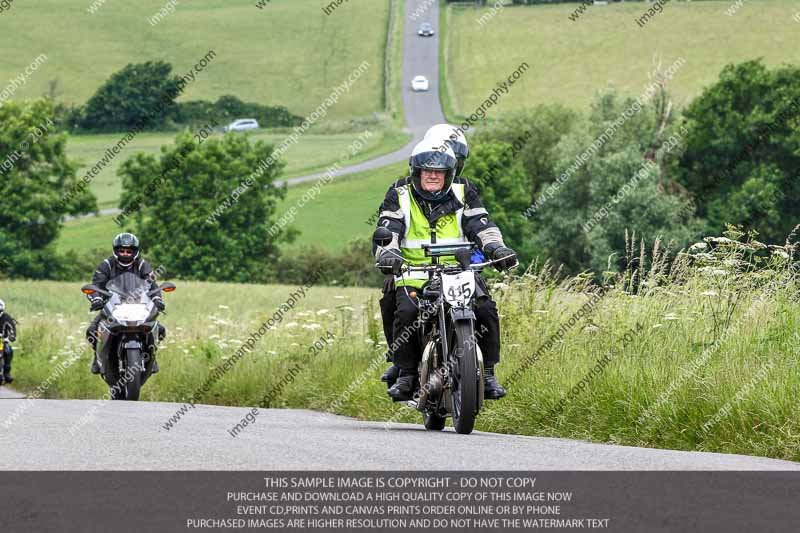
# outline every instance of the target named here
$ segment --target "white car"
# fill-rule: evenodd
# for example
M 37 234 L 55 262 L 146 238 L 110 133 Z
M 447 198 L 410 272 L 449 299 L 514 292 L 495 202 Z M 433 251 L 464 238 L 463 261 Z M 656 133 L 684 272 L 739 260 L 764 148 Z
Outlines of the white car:
M 255 129 L 259 128 L 258 122 L 254 119 L 238 119 L 233 122 L 226 126 L 225 125 L 224 131 L 243 131 Z
M 418 35 L 423 37 L 430 36 L 434 36 L 434 30 L 431 24 L 427 22 L 421 24 L 418 30 Z
M 429 91 L 429 81 L 425 76 L 419 75 L 412 79 L 411 86 L 413 91 Z

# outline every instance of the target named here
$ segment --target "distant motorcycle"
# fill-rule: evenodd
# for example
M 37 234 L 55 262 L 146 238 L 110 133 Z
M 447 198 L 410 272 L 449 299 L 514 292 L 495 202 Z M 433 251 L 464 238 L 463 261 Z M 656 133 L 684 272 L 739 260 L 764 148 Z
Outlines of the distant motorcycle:
M 476 297 L 476 273 L 497 261 L 470 264 L 470 258 L 476 246 L 472 243 L 422 246 L 427 256 L 431 258 L 433 264 L 422 266 L 403 265 L 402 272 L 427 272 L 430 278 L 419 294 L 419 314 L 424 320 L 419 331 L 423 353 L 419 368 L 419 392 L 406 404 L 422 412 L 425 428 L 431 430 L 443 430 L 447 416 L 451 416 L 456 433 L 467 434 L 472 433 L 477 415 L 482 407 L 484 394 L 484 370 L 482 354 L 477 342 L 473 307 Z M 375 244 L 385 248 L 392 240 L 392 232 L 385 228 L 377 228 L 373 237 Z M 445 256 L 456 256 L 457 265 L 440 264 L 438 259 Z
M 141 388 L 151 375 L 155 359 L 158 330 L 158 318 L 159 312 L 152 299 L 159 291 L 172 292 L 176 287 L 171 283 L 165 283 L 156 289 L 150 290 L 151 281 L 142 279 L 129 271 L 108 282 L 105 291 L 92 284 L 82 287 L 82 293 L 89 295 L 98 293 L 107 298 L 102 313 L 104 318 L 100 323 L 97 333 L 97 356 L 103 379 L 110 386 L 111 399 L 135 401 L 139 399 Z

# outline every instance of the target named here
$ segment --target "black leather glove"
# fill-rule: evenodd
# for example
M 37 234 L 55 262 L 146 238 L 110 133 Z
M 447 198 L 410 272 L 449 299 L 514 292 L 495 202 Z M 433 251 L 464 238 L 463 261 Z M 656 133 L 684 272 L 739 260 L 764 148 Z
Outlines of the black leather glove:
M 153 302 L 155 306 L 160 312 L 164 312 L 165 310 L 165 305 L 161 299 L 157 298 L 153 300 Z
M 394 281 L 394 277 L 392 276 L 387 276 L 384 281 L 383 289 L 382 291 L 384 294 L 388 292 L 392 292 L 395 290 Z
M 380 269 L 385 273 L 391 273 L 395 275 L 400 275 L 402 265 L 404 261 L 402 258 L 395 255 L 397 252 L 384 251 L 379 258 L 378 264 Z
M 104 306 L 104 301 L 100 298 L 94 298 L 96 299 L 92 299 L 91 304 L 90 311 L 97 311 L 101 310 Z
M 515 253 L 512 249 L 505 247 L 498 247 L 493 254 L 492 259 L 499 261 L 493 264 L 499 270 L 507 270 L 518 265 Z

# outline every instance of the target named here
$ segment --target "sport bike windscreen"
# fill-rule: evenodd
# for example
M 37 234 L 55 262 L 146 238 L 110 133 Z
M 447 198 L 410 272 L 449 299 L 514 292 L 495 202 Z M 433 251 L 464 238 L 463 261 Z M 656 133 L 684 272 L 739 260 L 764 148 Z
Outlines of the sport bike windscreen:
M 133 297 L 139 300 L 143 294 L 147 293 L 151 285 L 150 281 L 141 278 L 130 272 L 126 272 L 108 282 L 107 286 L 107 290 L 118 294 L 124 297 Z

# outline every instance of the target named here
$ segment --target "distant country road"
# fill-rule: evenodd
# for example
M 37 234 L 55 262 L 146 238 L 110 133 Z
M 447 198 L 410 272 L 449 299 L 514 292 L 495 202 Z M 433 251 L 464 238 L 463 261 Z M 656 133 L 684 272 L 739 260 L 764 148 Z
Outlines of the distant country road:
M 406 0 L 406 9 L 403 36 L 403 66 L 401 74 L 401 86 L 406 124 L 413 137 L 409 143 L 399 150 L 364 162 L 343 168 L 332 174 L 337 177 L 358 172 L 376 169 L 395 163 L 408 160 L 411 151 L 415 144 L 421 141 L 427 129 L 434 124 L 446 122 L 441 108 L 439 94 L 439 69 L 438 58 L 439 36 L 439 4 L 428 0 Z M 426 92 L 413 92 L 410 87 L 410 80 L 417 75 L 425 75 L 430 83 L 430 90 Z M 423 22 L 431 22 L 435 30 L 435 36 L 422 38 L 417 35 L 418 26 Z M 315 180 L 325 176 L 325 171 L 286 180 L 289 185 Z M 412 15 L 418 7 L 428 7 L 422 15 L 412 21 Z
M 426 431 L 422 425 L 394 424 L 387 427 L 381 422 L 365 422 L 303 410 L 276 409 L 261 410 L 257 419 L 234 438 L 227 432 L 251 411 L 247 408 L 198 405 L 168 432 L 161 425 L 178 410 L 179 404 L 152 402 L 107 402 L 95 411 L 95 420 L 82 425 L 73 437 L 68 430 L 98 403 L 92 400 L 27 400 L 0 399 L 0 408 L 0 470 L 388 470 L 800 470 L 799 463 L 736 455 L 660 450 L 598 444 L 563 439 L 529 437 L 476 432 L 468 436 L 459 435 L 449 428 L 440 433 Z M 15 408 L 29 404 L 8 429 L 3 425 Z

